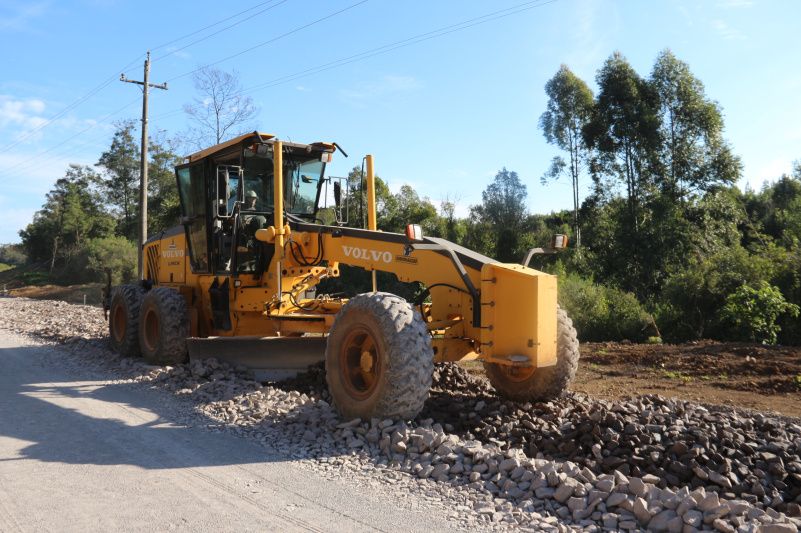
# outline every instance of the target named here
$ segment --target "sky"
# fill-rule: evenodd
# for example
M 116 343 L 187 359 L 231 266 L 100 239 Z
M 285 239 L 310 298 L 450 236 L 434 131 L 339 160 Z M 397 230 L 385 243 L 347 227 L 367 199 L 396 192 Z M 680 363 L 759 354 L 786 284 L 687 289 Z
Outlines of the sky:
M 537 123 L 547 103 L 544 85 L 564 63 L 596 90 L 595 76 L 603 61 L 617 49 L 643 77 L 648 75 L 659 52 L 669 47 L 705 85 L 708 96 L 719 103 L 725 116 L 725 136 L 744 164 L 741 186 L 755 188 L 786 173 L 801 156 L 801 55 L 797 49 L 801 25 L 801 2 L 794 0 L 427 0 L 230 0 L 223 2 L 91 0 L 0 0 L 0 67 L 0 243 L 19 242 L 18 231 L 26 226 L 70 163 L 93 166 L 110 143 L 116 121 L 141 118 L 141 92 L 133 85 L 119 81 L 120 73 L 140 81 L 145 50 L 152 49 L 151 83 L 168 82 L 168 90 L 150 93 L 150 134 L 179 135 L 192 126 L 182 107 L 197 97 L 190 72 L 206 64 L 238 73 L 244 89 L 260 109 L 253 127 L 296 142 L 336 141 L 351 157 L 337 153 L 328 174 L 343 176 L 368 153 L 375 156 L 376 172 L 396 191 L 406 183 L 436 204 L 448 200 L 457 203 L 457 214 L 465 215 L 501 167 L 516 171 L 527 186 L 530 211 L 544 213 L 573 206 L 569 179 L 542 185 L 540 179 L 558 150 L 547 144 Z

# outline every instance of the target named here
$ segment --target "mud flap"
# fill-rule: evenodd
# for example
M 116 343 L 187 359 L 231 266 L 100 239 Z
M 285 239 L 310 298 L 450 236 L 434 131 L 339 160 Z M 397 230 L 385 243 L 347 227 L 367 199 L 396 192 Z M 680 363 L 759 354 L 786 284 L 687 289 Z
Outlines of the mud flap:
M 229 299 L 229 278 L 225 278 L 221 284 L 216 277 L 209 288 L 210 300 L 214 329 L 222 331 L 230 331 L 232 328 L 230 316 Z

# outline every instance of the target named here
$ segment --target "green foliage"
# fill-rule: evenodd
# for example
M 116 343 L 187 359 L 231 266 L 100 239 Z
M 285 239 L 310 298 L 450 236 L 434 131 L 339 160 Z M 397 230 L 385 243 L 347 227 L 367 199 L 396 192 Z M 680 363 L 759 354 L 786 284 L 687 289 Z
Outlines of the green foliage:
M 0 272 L 3 272 L 11 269 L 15 267 L 12 265 L 0 262 Z
M 3 245 L 0 245 L 0 262 L 6 263 L 12 266 L 21 265 L 27 262 L 27 256 L 23 247 L 21 244 L 7 244 Z
M 653 319 L 643 308 L 634 295 L 615 288 L 596 284 L 589 280 L 570 274 L 563 274 L 559 279 L 559 298 L 560 304 L 572 319 L 581 341 L 625 340 L 643 341 L 652 335 Z
M 580 247 L 581 238 L 580 223 L 578 214 L 580 206 L 579 187 L 579 179 L 589 155 L 583 133 L 592 117 L 594 109 L 593 95 L 586 83 L 575 75 L 566 65 L 562 65 L 556 74 L 546 83 L 545 91 L 549 98 L 546 111 L 540 118 L 540 126 L 548 143 L 553 144 L 568 153 L 567 161 L 560 156 L 554 158 L 549 169 L 542 178 L 543 183 L 557 179 L 564 174 L 570 177 L 572 186 L 574 213 L 573 221 L 577 247 Z
M 661 190 L 675 200 L 684 198 L 687 194 L 708 190 L 715 185 L 727 185 L 733 183 L 740 177 L 741 163 L 722 138 L 723 120 L 719 105 L 706 97 L 703 83 L 692 74 L 688 65 L 674 56 L 670 50 L 665 50 L 658 55 L 649 81 L 657 97 L 660 120 L 659 130 L 661 141 L 658 153 L 662 178 L 659 183 Z
M 140 176 L 140 148 L 135 138 L 135 123 L 131 121 L 124 121 L 117 124 L 110 148 L 100 156 L 98 164 L 105 172 L 103 187 L 108 202 L 116 210 L 116 214 L 119 218 L 118 222 L 117 233 L 133 240 L 137 238 L 138 200 L 138 196 Z
M 52 280 L 49 275 L 46 271 L 29 271 L 20 273 L 19 279 L 23 285 L 43 285 L 50 284 Z
M 174 167 L 182 162 L 182 157 L 176 154 L 176 147 L 177 141 L 166 138 L 161 134 L 156 140 L 151 140 L 149 144 L 148 187 L 149 191 L 148 212 L 148 233 L 152 234 L 178 224 L 180 220 L 180 204 L 175 176 Z
M 753 342 L 758 341 L 767 344 L 776 344 L 777 336 L 781 328 L 776 322 L 780 315 L 787 314 L 795 318 L 799 316 L 799 306 L 786 301 L 779 289 L 762 280 L 756 286 L 742 285 L 733 293 L 727 296 L 725 304 L 721 312 L 722 319 L 737 328 L 735 332 Z
M 31 262 L 47 262 L 51 273 L 58 267 L 67 272 L 82 273 L 81 253 L 89 239 L 107 236 L 113 232 L 114 220 L 106 210 L 98 189 L 101 178 L 90 168 L 71 165 L 64 177 L 57 180 L 53 189 L 48 193 L 46 201 L 41 210 L 37 212 L 32 223 L 20 232 L 23 248 Z
M 736 290 L 740 285 L 757 283 L 770 275 L 771 266 L 764 258 L 750 255 L 747 250 L 739 246 L 733 246 L 709 255 L 700 255 L 693 259 L 685 269 L 677 271 L 669 276 L 657 300 L 656 318 L 664 337 L 672 341 L 678 341 L 708 337 L 721 338 L 726 328 L 720 322 L 720 310 L 725 304 L 727 296 Z
M 521 240 L 523 225 L 528 213 L 525 202 L 528 191 L 516 172 L 504 168 L 496 174 L 493 182 L 482 192 L 482 204 L 471 207 L 469 234 L 477 232 L 486 232 L 476 244 L 478 250 L 502 262 L 519 262 L 525 252 L 525 242 Z
M 111 271 L 113 285 L 129 282 L 136 278 L 137 262 L 137 249 L 135 244 L 124 237 L 113 236 L 90 240 L 86 250 L 88 266 L 94 274 L 95 281 L 105 281 L 105 272 Z

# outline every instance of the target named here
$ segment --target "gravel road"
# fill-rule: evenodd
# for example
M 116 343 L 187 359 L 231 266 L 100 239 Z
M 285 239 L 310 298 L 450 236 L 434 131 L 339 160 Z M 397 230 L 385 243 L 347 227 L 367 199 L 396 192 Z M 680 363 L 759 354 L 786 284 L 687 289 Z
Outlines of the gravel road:
M 0 336 L 0 531 L 141 531 L 145 530 L 280 531 L 405 531 L 412 527 L 446 531 L 454 526 L 420 510 L 403 510 L 394 499 L 366 484 L 359 487 L 323 477 L 284 456 L 266 450 L 261 444 L 224 432 L 213 432 L 181 422 L 187 414 L 174 400 L 160 393 L 105 380 L 68 364 L 63 353 L 4 332 Z
M 551 403 L 532 405 L 501 401 L 487 387 L 452 364 L 436 367 L 432 397 L 417 420 L 340 420 L 328 402 L 321 368 L 288 382 L 270 385 L 254 382 L 247 372 L 211 361 L 167 367 L 150 367 L 137 360 L 118 357 L 107 349 L 106 326 L 97 309 L 54 302 L 2 298 L 0 302 L 0 329 L 58 345 L 59 360 L 80 376 L 95 371 L 104 381 L 100 391 L 125 390 L 143 396 L 133 403 L 118 397 L 108 409 L 131 410 L 150 400 L 156 422 L 127 424 L 149 428 L 132 448 L 150 451 L 153 432 L 162 423 L 206 427 L 199 433 L 220 432 L 245 438 L 225 443 L 207 468 L 250 469 L 253 463 L 236 455 L 252 446 L 262 468 L 285 467 L 299 472 L 296 495 L 308 495 L 310 485 L 332 482 L 347 501 L 322 505 L 355 521 L 351 525 L 327 521 L 328 529 L 491 529 L 614 531 L 625 530 L 795 533 L 801 523 L 801 424 L 770 415 L 649 396 L 609 402 L 574 393 Z M 74 442 L 68 448 L 78 455 L 80 465 L 112 466 Z M 306 504 L 284 515 L 309 521 L 323 511 Z M 51 435 L 46 422 L 35 440 L 20 436 L 33 449 Z M 70 414 L 76 410 L 70 402 L 87 399 L 74 389 L 62 402 Z M 168 465 L 183 473 L 201 468 L 192 462 Z M 119 469 L 143 467 L 138 462 L 109 461 Z M 139 495 L 159 492 L 139 483 L 130 477 Z M 141 451 L 142 459 L 176 455 Z M 126 438 L 118 437 L 119 450 L 129 454 Z M 127 420 L 122 413 L 91 418 Z M 380 524 L 368 521 L 377 514 L 387 516 Z M 4 417 L 27 419 L 13 410 Z M 220 457 L 238 457 L 222 466 Z M 53 394 L 54 387 L 45 387 L 39 394 Z M 246 489 L 232 497 L 246 500 Z M 94 441 L 107 433 L 98 429 Z M 162 474 L 171 468 L 152 468 Z

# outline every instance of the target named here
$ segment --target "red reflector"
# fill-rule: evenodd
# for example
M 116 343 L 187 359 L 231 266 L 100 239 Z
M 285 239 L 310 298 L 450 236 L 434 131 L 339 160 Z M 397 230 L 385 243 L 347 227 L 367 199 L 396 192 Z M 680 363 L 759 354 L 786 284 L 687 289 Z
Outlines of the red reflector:
M 420 225 L 414 224 L 409 224 L 406 228 L 406 235 L 409 240 L 418 241 L 423 239 L 422 229 Z

